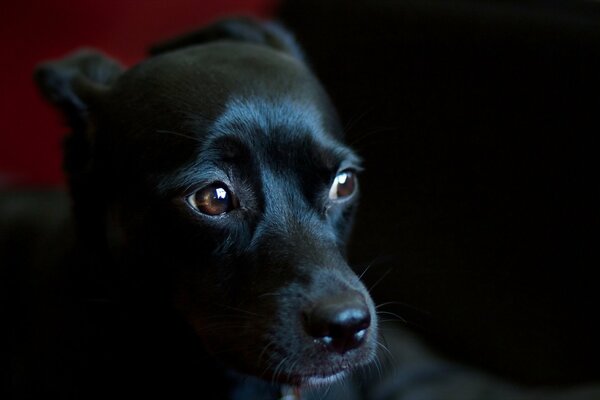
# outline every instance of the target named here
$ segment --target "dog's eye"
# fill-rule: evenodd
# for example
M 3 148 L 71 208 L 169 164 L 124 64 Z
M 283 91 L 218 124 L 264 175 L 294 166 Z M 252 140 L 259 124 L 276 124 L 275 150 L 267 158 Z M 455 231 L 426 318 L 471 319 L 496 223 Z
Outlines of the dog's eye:
M 214 183 L 201 189 L 189 196 L 188 195 L 187 202 L 195 209 L 204 214 L 214 216 L 226 213 L 235 208 L 233 196 L 227 186 L 219 182 L 218 183 Z
M 329 191 L 329 198 L 332 200 L 337 200 L 345 198 L 351 196 L 355 191 L 357 186 L 355 173 L 349 170 L 345 170 L 337 174 Z

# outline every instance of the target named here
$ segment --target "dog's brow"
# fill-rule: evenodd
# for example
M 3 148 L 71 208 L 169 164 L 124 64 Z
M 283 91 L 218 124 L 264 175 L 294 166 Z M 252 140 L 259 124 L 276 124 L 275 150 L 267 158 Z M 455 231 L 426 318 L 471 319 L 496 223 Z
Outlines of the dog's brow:
M 173 195 L 177 192 L 187 192 L 190 188 L 203 182 L 207 184 L 218 179 L 218 175 L 223 172 L 211 162 L 201 162 L 195 161 L 182 167 L 173 174 L 166 176 L 161 176 L 155 177 L 158 191 L 161 195 L 169 197 Z
M 331 143 L 325 144 L 320 143 L 316 146 L 319 150 L 318 153 L 320 160 L 327 169 L 331 171 L 334 171 L 338 169 L 342 169 L 351 168 L 359 171 L 362 170 L 362 160 L 350 149 L 338 143 L 334 147 Z
M 327 165 L 344 162 L 353 165 L 360 170 L 361 160 L 351 149 L 343 145 L 338 139 L 338 132 L 328 132 L 319 108 L 310 102 L 290 98 L 268 99 L 256 97 L 242 99 L 238 98 L 230 100 L 227 104 L 224 112 L 211 127 L 206 138 L 207 147 L 224 137 L 235 139 L 244 146 L 248 142 L 253 142 L 257 135 L 263 134 L 268 136 L 282 130 L 286 132 L 285 140 L 308 139 L 314 141 L 314 148 L 317 153 L 321 153 L 321 158 Z
M 231 128 L 244 132 L 272 132 L 279 127 L 298 128 L 296 132 L 313 132 L 322 137 L 328 137 L 329 133 L 325 132 L 321 114 L 315 106 L 307 102 L 284 98 L 274 100 L 257 97 L 242 99 L 233 99 L 227 105 L 223 114 L 212 127 L 210 136 L 219 136 L 230 133 Z M 290 129 L 290 133 L 294 133 L 294 129 Z

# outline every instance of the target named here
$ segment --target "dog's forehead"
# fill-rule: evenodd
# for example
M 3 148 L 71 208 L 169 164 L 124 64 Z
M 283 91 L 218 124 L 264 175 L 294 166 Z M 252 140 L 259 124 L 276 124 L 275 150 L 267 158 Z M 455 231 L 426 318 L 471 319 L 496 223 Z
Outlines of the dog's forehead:
M 275 97 L 284 95 L 319 103 L 323 102 L 325 96 L 319 84 L 303 63 L 284 53 L 262 46 L 250 44 L 224 41 L 181 49 L 151 58 L 126 72 L 118 81 L 113 90 L 114 94 L 113 98 L 121 106 L 135 107 L 139 110 L 155 115 L 156 111 L 177 110 L 179 115 L 190 114 L 204 115 L 207 119 L 214 119 L 224 112 L 224 108 L 233 98 L 250 97 L 257 95 Z M 146 106 L 149 104 L 155 105 L 155 109 Z
M 303 63 L 283 53 L 261 46 L 228 42 L 222 42 L 179 50 L 153 58 L 133 68 L 122 76 L 108 94 L 98 118 L 107 151 L 105 156 L 111 164 L 126 160 L 134 153 L 146 171 L 162 169 L 169 170 L 196 158 L 200 149 L 207 143 L 224 134 L 250 138 L 256 133 L 278 139 L 277 133 L 285 130 L 286 134 L 280 137 L 278 145 L 302 135 L 306 137 L 319 137 L 321 142 L 331 141 L 332 148 L 341 135 L 338 118 L 324 91 L 316 79 Z

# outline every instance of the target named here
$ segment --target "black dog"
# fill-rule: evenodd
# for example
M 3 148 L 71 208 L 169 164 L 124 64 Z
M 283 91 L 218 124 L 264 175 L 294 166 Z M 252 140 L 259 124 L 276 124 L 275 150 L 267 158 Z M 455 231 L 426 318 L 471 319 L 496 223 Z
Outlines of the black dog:
M 359 158 L 342 142 L 342 128 L 324 91 L 303 60 L 302 53 L 286 31 L 276 24 L 239 19 L 220 22 L 206 29 L 154 48 L 152 57 L 125 72 L 116 62 L 94 51 L 81 51 L 59 61 L 44 64 L 36 71 L 36 80 L 45 97 L 61 110 L 72 130 L 65 142 L 65 168 L 68 175 L 77 233 L 76 249 L 69 257 L 69 294 L 83 299 L 64 319 L 70 332 L 79 331 L 69 348 L 75 356 L 60 360 L 69 372 L 55 372 L 66 386 L 51 389 L 76 398 L 150 394 L 195 395 L 201 398 L 266 398 L 277 396 L 282 387 L 317 386 L 337 380 L 374 359 L 378 330 L 373 302 L 362 284 L 343 257 L 358 197 Z

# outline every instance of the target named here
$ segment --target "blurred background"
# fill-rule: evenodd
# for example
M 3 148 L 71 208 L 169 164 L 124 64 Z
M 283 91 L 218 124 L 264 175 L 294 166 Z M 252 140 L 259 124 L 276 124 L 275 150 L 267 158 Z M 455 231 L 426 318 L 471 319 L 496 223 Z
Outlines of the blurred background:
M 0 133 L 0 185 L 52 185 L 63 182 L 61 169 L 60 140 L 65 131 L 61 126 L 58 116 L 42 100 L 32 82 L 32 71 L 40 61 L 60 57 L 80 47 L 97 47 L 129 66 L 143 59 L 150 44 L 198 27 L 220 17 L 232 14 L 250 14 L 263 17 L 272 16 L 276 6 L 276 0 L 174 0 L 168 3 L 160 0 L 89 1 L 61 0 L 51 0 L 40 2 L 5 2 L 1 4 L 0 44 L 3 51 L 0 76 L 2 91 L 0 110 L 4 128 Z
M 569 385 L 600 380 L 600 329 L 597 324 L 600 295 L 595 271 L 599 266 L 599 136 L 600 6 L 593 1 L 482 1 L 203 0 L 81 2 L 72 0 L 50 0 L 41 3 L 5 2 L 1 7 L 2 81 L 0 147 L 0 189 L 61 185 L 60 140 L 66 130 L 56 114 L 41 100 L 31 81 L 32 69 L 41 60 L 59 57 L 82 45 L 100 48 L 129 66 L 144 58 L 145 50 L 152 43 L 227 15 L 247 14 L 284 20 L 306 51 L 310 62 L 337 104 L 351 145 L 364 157 L 366 169 L 361 178 L 362 200 L 351 248 L 351 259 L 360 271 L 371 264 L 364 277 L 379 303 L 389 303 L 382 309 L 403 316 L 408 327 L 445 356 L 519 383 L 541 385 Z

